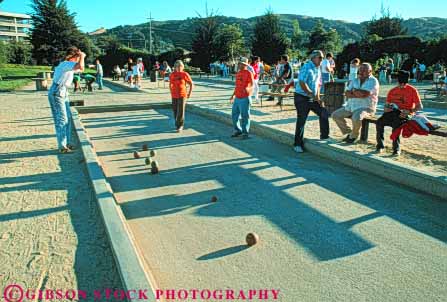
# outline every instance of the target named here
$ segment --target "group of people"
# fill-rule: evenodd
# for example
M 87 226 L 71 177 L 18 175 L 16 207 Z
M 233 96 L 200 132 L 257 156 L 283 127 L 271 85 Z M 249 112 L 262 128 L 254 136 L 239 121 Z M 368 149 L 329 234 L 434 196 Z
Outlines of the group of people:
M 383 63 L 379 68 L 378 73 L 379 71 L 379 83 L 382 84 L 391 84 L 392 82 L 392 75 L 394 71 L 395 67 L 394 68 L 394 63 L 393 59 L 389 58 L 387 61 L 387 63 Z
M 146 73 L 145 65 L 144 64 L 142 58 L 138 58 L 136 62 L 130 57 L 122 70 L 119 65 L 115 65 L 112 71 L 112 80 L 118 80 L 123 76 L 124 82 L 128 83 L 131 88 L 135 88 L 137 89 L 141 88 L 141 82 Z M 158 77 L 168 81 L 169 77 L 172 72 L 172 69 L 166 60 L 161 65 L 157 60 L 153 65 L 153 69 L 156 73 Z
M 113 71 L 114 77 L 117 77 L 119 80 L 119 76 L 116 76 L 118 73 L 122 75 L 125 83 L 128 83 L 131 88 L 141 89 L 141 82 L 143 75 L 145 71 L 145 67 L 142 58 L 138 58 L 135 62 L 132 58 L 129 58 L 127 62 L 121 70 L 119 66 L 115 66 Z
M 172 69 L 168 63 L 167 61 L 162 61 L 164 62 L 160 65 L 161 64 L 157 61 L 156 61 L 153 67 L 154 70 L 157 74 L 158 72 L 158 77 L 166 81 L 168 81 L 171 73 L 172 73 Z
M 95 69 L 96 71 L 95 76 L 91 74 L 78 71 L 73 74 L 73 84 L 74 88 L 73 92 L 75 93 L 82 90 L 83 92 L 86 88 L 89 92 L 93 92 L 93 85 L 96 81 L 99 90 L 103 90 L 103 68 L 101 64 L 99 59 L 98 58 L 95 62 Z M 84 88 L 81 87 L 81 81 L 84 80 L 85 84 Z
M 294 149 L 298 154 L 305 151 L 304 138 L 304 131 L 309 112 L 313 111 L 319 118 L 320 130 L 320 139 L 325 140 L 330 137 L 329 114 L 320 96 L 322 84 L 329 80 L 334 67 L 331 62 L 332 54 L 328 54 L 325 59 L 322 51 L 314 50 L 300 70 L 294 92 L 294 103 L 297 113 Z M 363 62 L 356 58 L 351 63 L 349 80 L 345 94 L 347 99 L 344 105 L 332 113 L 332 118 L 346 137 L 342 140 L 347 143 L 353 143 L 358 139 L 363 119 L 374 115 L 377 107 L 379 91 L 379 82 L 372 74 L 373 70 L 371 64 Z M 53 82 L 48 94 L 56 128 L 56 133 L 60 152 L 69 153 L 72 149 L 70 142 L 70 114 L 67 89 L 73 80 L 75 72 L 83 72 L 85 54 L 74 46 L 67 50 L 66 59 L 56 67 Z M 256 98 L 256 92 L 260 71 L 260 57 L 254 56 L 250 60 L 243 57 L 239 59 L 234 91 L 230 99 L 232 105 L 233 137 L 249 138 L 251 98 Z M 377 122 L 377 152 L 382 152 L 384 148 L 384 126 L 390 126 L 395 130 L 412 117 L 416 111 L 423 109 L 417 89 L 408 84 L 410 77 L 410 71 L 398 71 L 398 86 L 389 91 L 384 112 Z M 174 63 L 174 69 L 171 73 L 168 63 L 164 64 L 164 76 L 169 75 L 169 84 L 172 100 L 172 107 L 176 130 L 181 133 L 184 126 L 186 101 L 190 98 L 194 86 L 190 75 L 184 71 L 184 63 L 179 60 Z M 280 62 L 276 82 L 285 83 L 290 79 L 293 71 L 287 56 L 283 55 Z M 142 67 L 142 60 L 138 59 L 136 63 L 129 59 L 128 64 L 127 80 L 139 84 Z M 400 155 L 399 136 L 393 142 L 393 155 Z M 102 72 L 102 67 L 97 60 L 97 73 Z M 347 123 L 347 119 L 352 119 L 352 128 Z M 134 69 L 137 65 L 137 71 L 134 75 Z M 330 74 L 325 75 L 324 69 Z
M 222 61 L 218 62 L 210 63 L 209 68 L 210 66 L 210 71 L 211 75 L 220 75 L 220 76 L 225 78 L 229 76 L 232 67 L 233 66 L 228 63 L 224 61 Z
M 67 49 L 64 60 L 58 64 L 54 71 L 53 81 L 48 93 L 48 97 L 51 109 L 55 127 L 58 149 L 60 153 L 64 154 L 73 152 L 74 146 L 71 141 L 71 114 L 68 96 L 68 90 L 73 82 L 79 83 L 81 75 L 84 71 L 86 54 L 74 46 Z M 184 71 L 184 63 L 179 60 L 175 62 L 173 73 L 168 69 L 169 65 L 165 64 L 164 76 L 168 76 L 169 71 L 170 90 L 172 98 L 172 108 L 174 115 L 176 130 L 180 133 L 183 129 L 186 101 L 191 95 L 193 87 L 193 83 L 189 74 Z M 130 58 L 126 67 L 126 80 L 137 85 L 141 80 L 140 76 L 144 66 L 139 58 L 135 64 Z M 97 59 L 96 66 L 97 76 L 103 74 L 102 66 Z M 90 84 L 98 78 L 92 76 L 88 80 Z M 91 75 L 85 75 L 84 78 Z M 134 68 L 136 65 L 138 69 Z
M 309 112 L 313 111 L 319 118 L 320 130 L 320 139 L 325 140 L 329 138 L 329 114 L 320 96 L 321 86 L 324 82 L 330 80 L 331 69 L 330 60 L 332 55 L 328 54 L 325 59 L 322 51 L 316 50 L 310 54 L 309 60 L 304 64 L 300 70 L 297 83 L 295 86 L 294 103 L 297 113 L 294 148 L 297 153 L 304 153 L 304 131 Z M 377 107 L 379 92 L 379 82 L 372 74 L 373 70 L 371 64 L 365 62 L 361 64 L 359 59 L 354 59 L 351 63 L 351 74 L 345 94 L 347 99 L 344 105 L 332 113 L 333 119 L 344 135 L 344 142 L 352 144 L 358 139 L 363 119 L 374 115 Z M 418 111 L 422 109 L 422 104 L 417 89 L 408 84 L 411 74 L 407 71 L 398 71 L 398 86 L 388 92 L 384 114 L 378 119 L 377 126 L 376 149 L 379 154 L 384 150 L 384 126 L 390 126 L 395 130 L 407 121 Z M 249 137 L 250 119 L 250 98 L 253 94 L 256 83 L 253 73 L 248 70 L 250 65 L 247 58 L 242 58 L 239 62 L 239 71 L 236 76 L 235 88 L 230 100 L 232 104 L 232 115 L 234 131 L 232 137 L 241 137 L 245 139 Z M 399 135 L 393 141 L 393 155 L 400 156 L 400 146 Z M 284 78 L 288 71 L 282 70 L 280 78 Z M 287 62 L 287 56 L 281 56 L 282 63 Z M 347 119 L 351 119 L 352 127 L 348 126 Z M 329 75 L 324 76 L 323 71 L 324 67 Z M 329 62 L 322 66 L 324 59 Z

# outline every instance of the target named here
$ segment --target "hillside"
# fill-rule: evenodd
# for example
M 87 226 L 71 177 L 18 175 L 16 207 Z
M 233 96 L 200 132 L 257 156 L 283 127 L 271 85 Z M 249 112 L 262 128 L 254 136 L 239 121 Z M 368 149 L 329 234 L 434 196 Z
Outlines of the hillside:
M 155 49 L 161 52 L 176 47 L 182 47 L 188 49 L 191 47 L 191 41 L 194 34 L 196 18 L 189 18 L 185 20 L 157 21 L 152 22 L 154 45 Z M 320 20 L 326 29 L 333 28 L 337 30 L 341 36 L 344 43 L 349 43 L 361 39 L 365 22 L 360 24 L 337 20 L 331 20 L 323 18 L 305 16 L 301 15 L 283 14 L 280 17 L 281 23 L 287 34 L 290 36 L 293 30 L 292 22 L 297 19 L 302 30 L 306 32 L 311 31 L 315 24 Z M 418 36 L 424 39 L 428 39 L 440 36 L 447 32 L 447 18 L 436 18 L 428 17 L 426 18 L 417 18 L 405 20 L 403 24 L 408 30 L 408 34 Z M 127 25 L 113 28 L 107 31 L 107 34 L 114 34 L 125 44 L 131 47 L 138 48 L 144 48 L 145 40 L 147 49 L 149 44 L 149 24 L 145 23 L 139 25 L 131 26 Z M 245 39 L 248 42 L 253 32 L 253 28 L 256 21 L 256 17 L 246 19 L 231 17 L 219 16 L 219 22 L 229 24 L 237 24 L 241 26 Z

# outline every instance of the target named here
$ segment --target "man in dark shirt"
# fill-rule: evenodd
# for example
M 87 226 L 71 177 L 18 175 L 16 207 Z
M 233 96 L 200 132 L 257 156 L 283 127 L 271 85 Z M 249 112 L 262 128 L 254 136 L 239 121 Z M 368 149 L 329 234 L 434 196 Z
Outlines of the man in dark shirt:
M 273 85 L 271 92 L 276 93 L 280 93 L 283 91 L 282 90 L 291 78 L 293 73 L 292 68 L 288 60 L 289 59 L 287 55 L 283 55 L 282 54 L 280 63 L 282 66 L 280 70 L 280 74 L 278 76 L 276 81 Z M 277 105 L 281 105 L 282 103 L 282 97 L 278 97 L 278 101 Z M 269 99 L 273 101 L 273 98 Z

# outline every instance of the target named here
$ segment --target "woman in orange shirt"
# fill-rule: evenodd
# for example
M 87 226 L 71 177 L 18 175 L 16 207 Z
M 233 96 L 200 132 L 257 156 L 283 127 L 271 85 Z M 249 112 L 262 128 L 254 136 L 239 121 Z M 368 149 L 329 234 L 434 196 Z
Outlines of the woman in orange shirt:
M 177 132 L 182 132 L 184 125 L 184 121 L 186 101 L 190 96 L 193 88 L 193 84 L 192 80 L 190 76 L 187 72 L 184 72 L 184 65 L 181 60 L 177 60 L 174 65 L 174 72 L 171 73 L 169 78 L 170 84 L 170 88 L 172 100 L 172 106 Z M 189 91 L 187 93 L 186 85 L 187 83 L 189 87 Z

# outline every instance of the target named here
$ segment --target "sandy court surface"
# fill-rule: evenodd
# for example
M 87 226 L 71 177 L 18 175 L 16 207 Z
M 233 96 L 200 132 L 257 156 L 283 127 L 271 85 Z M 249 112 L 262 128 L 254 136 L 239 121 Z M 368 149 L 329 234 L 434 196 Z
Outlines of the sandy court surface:
M 221 289 L 280 288 L 283 301 L 382 301 L 386 300 L 433 301 L 444 299 L 447 295 L 444 285 L 447 280 L 446 249 L 447 236 L 445 219 L 447 212 L 445 203 L 436 198 L 410 190 L 381 179 L 308 154 L 297 158 L 288 147 L 259 137 L 243 141 L 229 138 L 230 129 L 226 126 L 191 114 L 187 115 L 187 128 L 182 135 L 174 132 L 169 110 L 152 110 L 89 114 L 81 115 L 82 121 L 101 161 L 105 167 L 105 171 L 140 248 L 160 288 L 189 289 Z M 162 173 L 152 176 L 144 162 L 147 152 L 139 159 L 134 159 L 132 152 L 141 148 L 145 142 L 154 150 Z M 247 249 L 244 245 L 245 234 L 252 231 L 258 233 L 262 240 L 257 246 Z M 218 203 L 209 201 L 213 195 L 218 196 Z
M 34 92 L 33 87 L 30 86 L 16 93 L 0 94 L 1 109 L 0 114 L 0 276 L 1 299 L 3 299 L 3 291 L 9 284 L 18 284 L 27 289 L 47 289 L 82 290 L 92 293 L 94 289 L 109 288 L 122 288 L 93 193 L 90 187 L 87 174 L 82 163 L 82 154 L 79 150 L 73 154 L 60 156 L 56 151 L 57 146 L 52 118 L 46 94 Z

